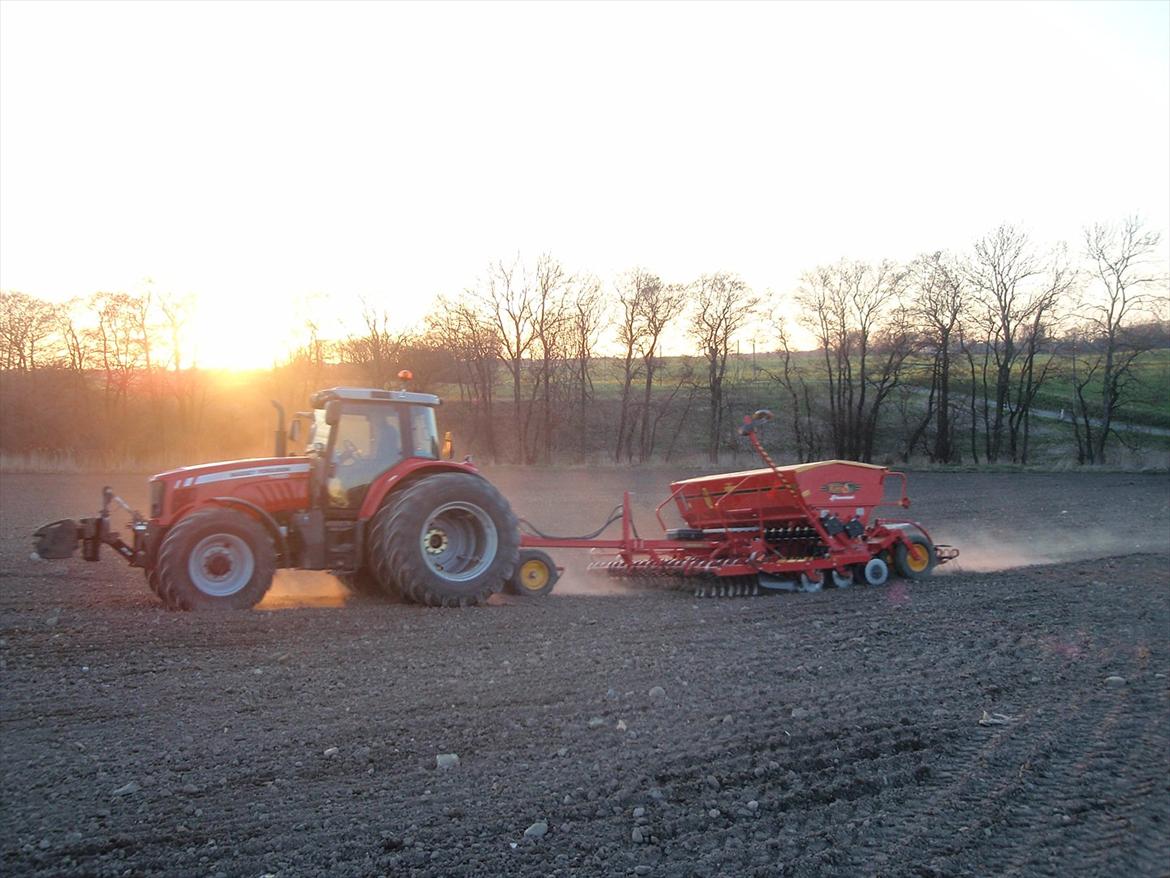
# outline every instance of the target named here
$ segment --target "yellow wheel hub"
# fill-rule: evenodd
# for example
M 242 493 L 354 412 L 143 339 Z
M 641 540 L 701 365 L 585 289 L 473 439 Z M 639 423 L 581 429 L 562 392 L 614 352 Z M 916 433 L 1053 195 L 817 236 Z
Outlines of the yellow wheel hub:
M 538 591 L 542 589 L 548 584 L 550 577 L 550 572 L 547 566 L 541 561 L 537 559 L 530 559 L 522 564 L 520 569 L 519 580 L 524 588 L 531 591 Z
M 913 571 L 917 573 L 926 570 L 929 564 L 929 553 L 928 548 L 916 542 L 909 547 L 907 554 L 907 566 Z

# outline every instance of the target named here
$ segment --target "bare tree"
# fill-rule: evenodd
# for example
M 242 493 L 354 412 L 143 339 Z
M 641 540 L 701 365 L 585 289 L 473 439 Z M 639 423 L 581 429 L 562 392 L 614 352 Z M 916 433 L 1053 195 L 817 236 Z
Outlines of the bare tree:
M 1040 258 L 1024 232 L 1009 226 L 1002 226 L 975 243 L 974 254 L 965 267 L 966 278 L 973 288 L 972 324 L 967 343 L 981 348 L 975 393 L 979 398 L 976 415 L 983 427 L 985 457 L 995 463 L 1006 451 L 1014 462 L 1026 459 L 1031 409 L 1037 392 L 1051 373 L 1054 360 L 1046 355 L 1043 363 L 1038 364 L 1038 355 L 1051 346 L 1052 330 L 1076 280 L 1059 246 L 1046 261 Z M 972 367 L 975 350 L 969 347 Z
M 389 312 L 363 299 L 361 315 L 364 330 L 361 334 L 350 336 L 342 342 L 341 350 L 344 361 L 360 367 L 374 387 L 385 388 L 390 387 L 397 374 L 400 355 L 404 347 L 412 339 L 411 332 L 394 330 Z M 318 327 L 313 323 L 311 338 L 314 344 L 320 341 Z
M 58 307 L 55 314 L 56 334 L 60 337 L 65 353 L 64 363 L 70 372 L 77 376 L 82 376 L 88 366 L 92 353 L 89 340 L 86 336 L 77 315 L 79 310 L 83 307 L 83 300 L 74 298 Z
M 973 257 L 967 267 L 968 278 L 978 295 L 978 322 L 982 329 L 984 348 L 982 370 L 983 419 L 986 459 L 996 463 L 1003 449 L 1004 430 L 1010 399 L 1012 369 L 1016 360 L 1020 324 L 1026 321 L 1032 309 L 1031 300 L 1026 291 L 1027 283 L 1040 269 L 1026 233 L 1009 226 L 1000 226 L 995 231 L 976 242 Z M 988 386 L 995 388 L 993 402 Z
M 660 361 L 661 339 L 668 326 L 679 317 L 686 298 L 686 287 L 672 284 L 647 288 L 641 300 L 641 311 L 639 345 L 644 383 L 640 422 L 639 459 L 643 463 L 651 457 L 654 447 L 652 396 L 656 372 Z
M 984 431 L 984 451 L 988 462 L 996 462 L 1005 451 L 1005 438 L 1013 460 L 1017 459 L 1020 418 L 1026 417 L 1030 402 L 1013 393 L 1013 373 L 1020 364 L 1021 354 L 1027 359 L 1029 350 L 1034 352 L 1039 333 L 1045 329 L 1058 297 L 1040 279 L 1044 268 L 1025 232 L 1009 226 L 1001 226 L 975 243 L 973 258 L 966 265 L 966 275 L 975 292 L 974 320 L 979 329 L 983 348 L 981 372 L 982 420 Z
M 96 316 L 97 326 L 90 332 L 96 348 L 96 356 L 101 365 L 104 377 L 104 396 L 107 415 L 111 415 L 116 411 L 124 411 L 133 379 L 143 365 L 138 316 L 140 305 L 136 296 L 126 293 L 98 292 L 91 297 L 90 306 Z
M 960 267 L 946 254 L 936 252 L 918 258 L 910 267 L 910 278 L 914 296 L 910 311 L 924 332 L 923 345 L 931 354 L 931 382 L 926 412 L 921 425 L 923 429 L 933 420 L 934 436 L 927 449 L 931 461 L 947 463 L 957 460 L 958 450 L 955 438 L 951 394 L 952 361 L 963 315 L 970 295 L 970 289 Z M 915 442 L 909 441 L 908 450 Z
M 1077 281 L 1077 272 L 1069 265 L 1064 247 L 1056 247 L 1036 286 L 1028 322 L 1022 326 L 1022 337 L 1020 347 L 1020 359 L 1013 402 L 1009 408 L 1009 446 L 1013 461 L 1028 463 L 1030 445 L 1030 429 L 1033 406 L 1037 395 L 1045 383 L 1058 369 L 1056 330 L 1059 324 L 1061 306 L 1069 303 Z
M 1134 362 L 1150 348 L 1148 340 L 1133 330 L 1136 322 L 1153 316 L 1157 303 L 1166 299 L 1166 277 L 1151 265 L 1160 241 L 1160 235 L 1145 228 L 1141 218 L 1130 217 L 1118 224 L 1096 224 L 1084 231 L 1085 252 L 1096 288 L 1083 313 L 1086 329 L 1082 339 L 1090 352 L 1083 366 L 1075 364 L 1078 373 L 1074 379 L 1076 431 L 1081 462 L 1105 463 L 1108 439 L 1118 413 L 1125 405 L 1138 379 L 1133 369 Z M 1090 401 L 1089 385 L 1100 380 L 1099 408 Z
M 588 450 L 588 438 L 589 412 L 594 390 L 591 369 L 594 353 L 602 332 L 608 323 L 607 306 L 600 282 L 595 276 L 586 275 L 577 279 L 569 307 L 569 351 L 574 369 L 575 399 L 577 411 L 575 427 L 578 454 L 584 455 Z
M 622 274 L 616 282 L 618 312 L 617 323 L 617 339 L 621 347 L 621 388 L 614 454 L 614 462 L 620 462 L 624 449 L 628 457 L 632 456 L 630 435 L 627 430 L 632 421 L 631 408 L 633 383 L 639 376 L 641 364 L 637 356 L 642 335 L 644 320 L 644 300 L 659 295 L 663 284 L 660 278 L 641 268 L 635 268 Z
M 737 333 L 756 316 L 760 300 L 739 276 L 724 271 L 708 275 L 702 275 L 689 287 L 694 299 L 688 331 L 706 362 L 709 397 L 708 422 L 708 460 L 717 463 L 723 434 L 724 384 L 732 340 Z
M 21 292 L 0 292 L 0 370 L 34 371 L 40 365 L 45 365 L 49 357 L 48 342 L 56 329 L 58 309 L 51 303 Z
M 493 461 L 499 458 L 495 428 L 495 386 L 500 350 L 500 340 L 492 319 L 477 309 L 475 299 L 450 300 L 440 296 L 427 319 L 427 333 L 434 343 L 453 354 L 457 365 L 456 378 L 461 396 L 470 406 L 472 431 L 480 446 Z
M 497 330 L 505 362 L 512 378 L 513 395 L 514 442 L 513 462 L 522 463 L 527 445 L 527 419 L 523 405 L 522 376 L 523 362 L 530 355 L 537 338 L 537 331 L 534 320 L 534 300 L 533 289 L 527 282 L 518 257 L 509 265 L 500 260 L 490 266 L 479 297 L 487 314 Z
M 905 271 L 887 261 L 874 265 L 843 260 L 835 265 L 821 267 L 804 275 L 796 300 L 805 308 L 804 323 L 814 332 L 823 355 L 828 391 L 830 437 L 837 457 L 871 461 L 881 407 L 900 380 L 902 367 L 913 348 L 911 325 L 899 301 L 907 280 Z
M 551 463 L 555 436 L 560 421 L 554 423 L 554 379 L 559 367 L 566 359 L 566 348 L 568 341 L 569 313 L 568 295 L 573 280 L 558 260 L 546 253 L 537 260 L 533 280 L 533 321 L 534 335 L 533 356 L 537 366 L 531 400 L 540 402 L 540 418 L 539 429 L 527 454 L 528 460 L 533 461 L 539 456 L 544 463 Z M 539 455 L 536 447 L 539 443 Z
M 790 420 L 797 459 L 803 461 L 811 461 L 820 456 L 821 442 L 820 432 L 815 421 L 812 391 L 802 371 L 797 367 L 790 341 L 786 319 L 775 309 L 770 316 L 770 322 L 776 334 L 781 358 L 781 368 L 778 373 L 764 368 L 765 374 L 784 389 L 789 401 L 787 409 Z

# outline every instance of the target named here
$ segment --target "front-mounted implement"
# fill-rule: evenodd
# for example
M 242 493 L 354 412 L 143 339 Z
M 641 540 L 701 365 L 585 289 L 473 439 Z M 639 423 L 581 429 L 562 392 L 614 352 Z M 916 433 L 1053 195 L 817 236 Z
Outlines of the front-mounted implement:
M 81 518 L 78 522 L 72 519 L 60 520 L 44 525 L 34 532 L 34 554 L 41 560 L 59 560 L 71 557 L 80 545 L 83 558 L 88 561 L 100 560 L 100 549 L 103 544 L 107 545 L 132 564 L 143 560 L 145 550 L 143 540 L 148 526 L 146 520 L 108 487 L 103 488 L 101 509 L 96 517 Z M 132 544 L 125 543 L 110 526 L 110 503 L 116 503 L 131 515 Z
M 598 555 L 589 566 L 590 571 L 638 580 L 646 584 L 692 591 L 696 596 L 738 596 L 780 591 L 818 591 L 826 585 L 844 588 L 854 584 L 883 585 L 892 572 L 909 579 L 927 578 L 937 566 L 959 556 L 956 548 L 935 544 L 927 530 L 915 520 L 877 518 L 876 509 L 888 504 L 884 495 L 892 482 L 897 486 L 896 506 L 909 508 L 905 475 L 880 466 L 837 460 L 778 467 L 761 445 L 756 431 L 773 415 L 763 409 L 746 418 L 742 430 L 767 467 L 743 472 L 705 476 L 672 483 L 670 495 L 655 510 L 665 538 L 643 539 L 636 533 L 627 492 L 620 511 L 621 537 L 609 539 L 548 537 L 537 532 L 522 537 L 522 552 L 552 548 L 587 549 Z M 663 518 L 663 510 L 673 503 L 685 526 L 669 529 Z

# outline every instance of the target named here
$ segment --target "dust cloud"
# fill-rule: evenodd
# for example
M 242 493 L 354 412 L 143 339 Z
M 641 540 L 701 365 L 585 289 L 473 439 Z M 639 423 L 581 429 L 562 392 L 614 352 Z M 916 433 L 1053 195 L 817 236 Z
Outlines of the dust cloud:
M 1087 530 L 1046 531 L 1034 534 L 1015 533 L 1006 536 L 987 531 L 971 531 L 953 543 L 962 552 L 957 559 L 940 568 L 938 573 L 992 572 L 1021 567 L 1093 559 L 1115 555 L 1152 552 L 1170 553 L 1170 534 L 1113 531 L 1098 528 Z
M 255 609 L 262 610 L 278 610 L 315 607 L 340 607 L 345 605 L 355 596 L 333 576 L 325 572 L 315 571 L 282 569 L 277 572 L 271 588 Z
M 554 562 L 566 566 L 554 589 L 552 594 L 603 596 L 628 596 L 634 592 L 632 580 L 607 576 L 605 573 L 587 571 L 585 563 L 567 563 L 564 558 L 553 555 Z M 569 550 L 566 554 L 580 555 L 580 550 Z
M 942 575 L 969 572 L 994 572 L 1015 568 L 1146 552 L 1170 553 L 1170 535 L 1121 533 L 1097 530 L 1084 532 L 1044 533 L 1028 537 L 1017 534 L 1007 537 L 987 531 L 973 531 L 953 543 L 962 552 L 957 559 L 939 568 L 937 574 Z M 260 610 L 342 607 L 356 600 L 356 596 L 332 575 L 316 571 L 279 570 L 270 591 L 256 608 Z M 630 596 L 638 593 L 637 580 L 609 577 L 604 573 L 587 571 L 588 562 L 599 559 L 581 550 L 548 550 L 554 562 L 565 568 L 553 591 L 553 595 L 599 596 Z

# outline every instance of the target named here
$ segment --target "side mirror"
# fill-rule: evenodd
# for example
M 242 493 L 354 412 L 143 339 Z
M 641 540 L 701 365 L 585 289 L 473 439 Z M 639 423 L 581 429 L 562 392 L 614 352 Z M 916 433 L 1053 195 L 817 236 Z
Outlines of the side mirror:
M 454 453 L 453 435 L 451 431 L 446 431 L 444 434 L 441 457 L 448 460 L 453 459 Z
M 298 419 L 294 419 L 291 423 L 289 428 L 288 435 L 289 441 L 296 442 L 301 438 L 301 430 L 302 422 Z
M 331 427 L 337 426 L 340 421 L 342 410 L 341 401 L 335 399 L 327 402 L 325 406 L 325 422 Z

